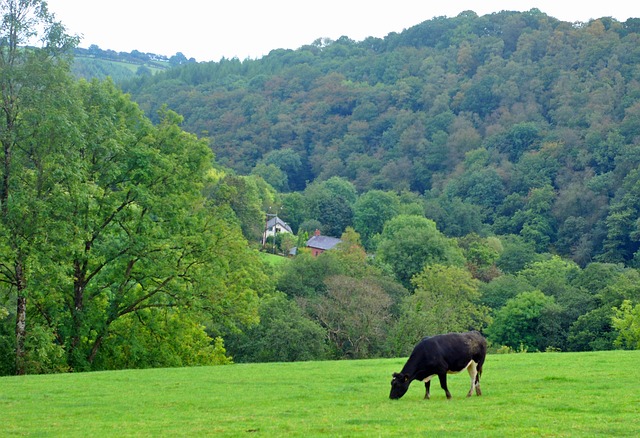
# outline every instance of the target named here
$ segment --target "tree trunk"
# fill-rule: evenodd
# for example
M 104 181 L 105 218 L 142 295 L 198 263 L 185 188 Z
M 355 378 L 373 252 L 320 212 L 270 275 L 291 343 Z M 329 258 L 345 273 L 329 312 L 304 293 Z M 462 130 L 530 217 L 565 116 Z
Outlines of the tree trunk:
M 25 351 L 24 347 L 26 334 L 26 308 L 27 298 L 23 296 L 19 296 L 17 300 L 16 332 L 16 375 L 24 375 L 26 371 L 25 368 Z
M 19 261 L 16 265 L 16 280 L 18 292 L 17 299 L 16 322 L 15 334 L 16 336 L 16 375 L 24 375 L 26 372 L 26 367 L 25 358 L 26 354 L 25 350 L 26 328 L 26 316 L 27 298 L 25 294 L 25 280 L 22 265 Z

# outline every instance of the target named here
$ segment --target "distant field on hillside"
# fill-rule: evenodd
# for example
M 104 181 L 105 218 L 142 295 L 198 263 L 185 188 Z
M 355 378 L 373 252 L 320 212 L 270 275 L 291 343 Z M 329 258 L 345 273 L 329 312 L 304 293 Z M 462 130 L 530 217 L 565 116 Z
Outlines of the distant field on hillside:
M 432 400 L 423 400 L 424 385 L 416 381 L 402 400 L 388 400 L 391 373 L 400 370 L 406 359 L 259 364 L 241 364 L 216 367 L 140 370 L 0 378 L 0 436 L 247 436 L 411 436 L 440 434 L 450 436 L 635 436 L 640 429 L 640 395 L 638 391 L 640 350 L 585 353 L 537 353 L 488 356 L 482 382 L 483 396 L 466 399 L 469 382 L 468 374 L 452 375 L 448 380 L 453 399 L 448 402 L 436 381 L 432 387 Z
M 149 73 L 154 74 L 167 69 L 170 65 L 158 61 L 141 63 L 129 62 L 76 55 L 72 71 L 76 76 L 88 79 L 96 78 L 103 79 L 110 77 L 116 82 L 130 79 L 136 76 L 140 67 L 145 67 Z
M 282 256 L 281 256 L 263 252 L 259 252 L 264 261 L 268 263 L 273 266 L 280 266 L 289 262 L 291 260 L 287 258 Z

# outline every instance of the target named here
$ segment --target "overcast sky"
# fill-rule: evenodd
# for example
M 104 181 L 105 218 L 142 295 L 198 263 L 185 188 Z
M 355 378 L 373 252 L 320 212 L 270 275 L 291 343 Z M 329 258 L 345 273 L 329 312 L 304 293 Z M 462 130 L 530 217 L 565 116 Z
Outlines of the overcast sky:
M 244 59 L 261 57 L 278 48 L 296 49 L 319 38 L 336 39 L 343 35 L 359 42 L 369 36 L 382 37 L 439 16 L 454 17 L 463 11 L 470 10 L 482 15 L 504 10 L 525 11 L 536 8 L 549 15 L 562 20 L 573 22 L 603 17 L 611 17 L 624 22 L 630 17 L 640 17 L 640 9 L 634 0 L 585 0 L 578 2 L 564 0 L 512 1 L 498 0 L 320 0 L 313 1 L 293 0 L 99 0 L 48 0 L 49 8 L 71 33 L 82 37 L 80 48 L 96 44 L 101 48 L 127 52 L 135 50 L 169 56 L 179 52 L 198 61 L 218 61 L 223 57 Z

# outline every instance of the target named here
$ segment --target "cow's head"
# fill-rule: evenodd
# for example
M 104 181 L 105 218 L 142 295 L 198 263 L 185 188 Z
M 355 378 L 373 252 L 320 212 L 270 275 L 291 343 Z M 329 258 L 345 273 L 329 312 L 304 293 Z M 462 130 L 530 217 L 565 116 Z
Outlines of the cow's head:
M 401 373 L 393 373 L 392 377 L 391 386 L 390 399 L 398 399 L 402 397 L 407 391 L 409 387 L 410 382 L 409 375 Z

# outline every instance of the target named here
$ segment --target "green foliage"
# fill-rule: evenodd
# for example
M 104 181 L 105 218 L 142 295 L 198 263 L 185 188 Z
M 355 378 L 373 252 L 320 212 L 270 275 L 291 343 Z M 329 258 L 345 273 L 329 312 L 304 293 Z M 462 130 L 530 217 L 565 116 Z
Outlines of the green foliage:
M 334 252 L 330 251 L 324 252 L 317 257 L 313 257 L 308 250 L 299 249 L 298 254 L 289 264 L 285 266 L 282 273 L 277 282 L 277 289 L 283 292 L 290 297 L 314 297 L 325 293 L 326 287 L 324 279 L 332 275 L 337 275 L 342 273 L 342 267 Z
M 509 299 L 513 298 L 523 292 L 533 291 L 534 287 L 523 277 L 509 274 L 505 274 L 494 279 L 488 283 L 482 283 L 480 286 L 481 296 L 481 300 L 483 304 L 496 311 L 503 307 Z
M 614 342 L 618 335 L 612 324 L 612 319 L 614 312 L 611 308 L 599 307 L 578 317 L 576 321 L 571 326 L 568 336 L 568 349 L 572 351 L 587 351 L 612 350 L 615 346 Z
M 443 234 L 438 231 L 434 222 L 423 217 L 417 216 L 400 215 L 393 218 L 386 223 L 379 242 L 377 254 L 381 261 L 391 266 L 394 273 L 399 281 L 406 287 L 411 287 L 410 281 L 413 276 L 421 271 L 426 264 L 443 263 L 462 266 L 464 259 L 462 253 L 454 240 L 446 238 Z
M 339 237 L 347 227 L 352 225 L 353 219 L 353 205 L 356 200 L 356 194 L 355 187 L 351 183 L 344 179 L 337 177 L 333 177 L 325 181 L 312 183 L 305 189 L 304 194 L 306 209 L 309 219 L 314 219 L 322 223 L 321 230 L 324 235 Z
M 282 293 L 262 298 L 259 309 L 260 323 L 237 334 L 230 336 L 227 343 L 236 362 L 287 362 L 311 360 L 319 360 L 325 358 L 327 353 L 326 332 L 320 325 L 308 318 L 295 302 L 286 298 Z
M 421 272 L 413 277 L 414 293 L 403 300 L 403 312 L 398 323 L 394 328 L 392 351 L 396 354 L 403 355 L 409 354 L 414 345 L 424 336 L 450 332 L 474 330 L 483 330 L 490 321 L 489 309 L 480 303 L 479 281 L 473 278 L 468 271 L 460 267 L 435 264 L 426 266 Z
M 395 193 L 377 190 L 373 190 L 365 193 L 360 196 L 355 203 L 354 208 L 354 228 L 360 235 L 366 248 L 371 248 L 373 245 L 373 239 L 375 235 L 381 233 L 386 222 L 398 214 L 400 209 L 400 203 L 398 197 Z
M 211 198 L 215 204 L 228 204 L 233 211 L 237 219 L 237 223 L 242 229 L 243 235 L 249 242 L 256 243 L 261 240 L 265 225 L 264 206 L 271 203 L 275 196 L 273 189 L 268 186 L 260 184 L 260 180 L 254 176 L 242 176 L 226 175 L 213 186 L 209 188 Z
M 490 340 L 495 344 L 508 346 L 514 349 L 523 348 L 534 351 L 544 351 L 546 347 L 553 346 L 558 340 L 554 338 L 558 333 L 558 318 L 560 310 L 553 297 L 547 296 L 538 290 L 529 292 L 522 292 L 514 298 L 508 300 L 504 306 L 496 312 L 493 323 L 487 328 L 486 332 Z
M 488 282 L 497 277 L 502 274 L 497 267 L 496 263 L 503 248 L 500 240 L 496 238 L 484 239 L 475 234 L 470 234 L 463 238 L 457 240 L 464 253 L 464 256 L 467 261 L 467 267 L 474 277 L 485 282 Z
M 639 110 L 636 66 L 638 29 L 632 21 L 622 23 L 610 18 L 595 19 L 575 27 L 538 11 L 503 12 L 482 16 L 467 11 L 458 17 L 438 17 L 382 38 L 325 40 L 293 50 L 275 50 L 259 60 L 224 60 L 214 63 L 192 63 L 123 85 L 152 118 L 163 103 L 185 117 L 184 129 L 211 137 L 218 161 L 242 174 L 259 174 L 280 190 L 303 191 L 308 185 L 338 177 L 350 181 L 361 194 L 374 190 L 425 194 L 428 202 L 427 214 L 449 238 L 471 234 L 520 235 L 542 253 L 548 252 L 571 258 L 583 267 L 595 260 L 633 265 L 638 249 L 635 191 L 638 161 L 636 142 Z M 373 249 L 370 233 L 361 223 L 350 222 L 346 205 L 354 206 L 352 199 L 320 203 L 341 219 L 332 224 L 316 210 L 295 223 L 317 219 L 337 236 L 349 225 L 355 225 L 368 249 Z
M 214 365 L 231 363 L 231 359 L 227 356 L 221 338 L 213 339 L 206 333 L 205 327 L 190 315 L 177 309 L 167 309 L 161 316 L 148 309 L 133 314 L 129 314 L 115 322 L 103 343 L 103 348 L 95 359 L 94 369 L 123 369 Z
M 612 323 L 613 325 L 619 333 L 618 337 L 615 342 L 616 345 L 629 349 L 640 349 L 640 304 L 633 305 L 630 300 L 624 300 L 619 308 L 614 308 L 615 314 L 612 319 Z
M 335 358 L 347 358 L 356 359 L 380 356 L 385 343 L 391 320 L 390 309 L 393 303 L 390 297 L 379 285 L 376 278 L 371 277 L 360 279 L 344 276 L 333 276 L 326 279 L 327 290 L 326 294 L 320 297 L 312 304 L 314 315 L 326 330 L 331 347 Z
M 268 279 L 256 254 L 249 250 L 231 203 L 202 196 L 212 172 L 212 154 L 206 143 L 178 127 L 183 118 L 166 109 L 160 111 L 158 124 L 153 126 L 136 105 L 110 82 L 71 82 L 65 63 L 52 61 L 45 52 L 26 50 L 28 71 L 2 76 L 2 80 L 19 81 L 21 90 L 19 106 L 3 98 L 12 133 L 3 130 L 0 236 L 2 301 L 16 306 L 9 321 L 2 321 L 3 351 L 13 351 L 13 355 L 3 356 L 2 372 L 34 373 L 157 366 L 177 366 L 228 362 L 221 342 L 214 337 L 257 320 L 258 295 L 272 291 L 273 283 Z M 237 192 L 234 201 L 250 204 L 246 190 Z M 251 193 L 264 194 L 266 186 L 257 180 Z

